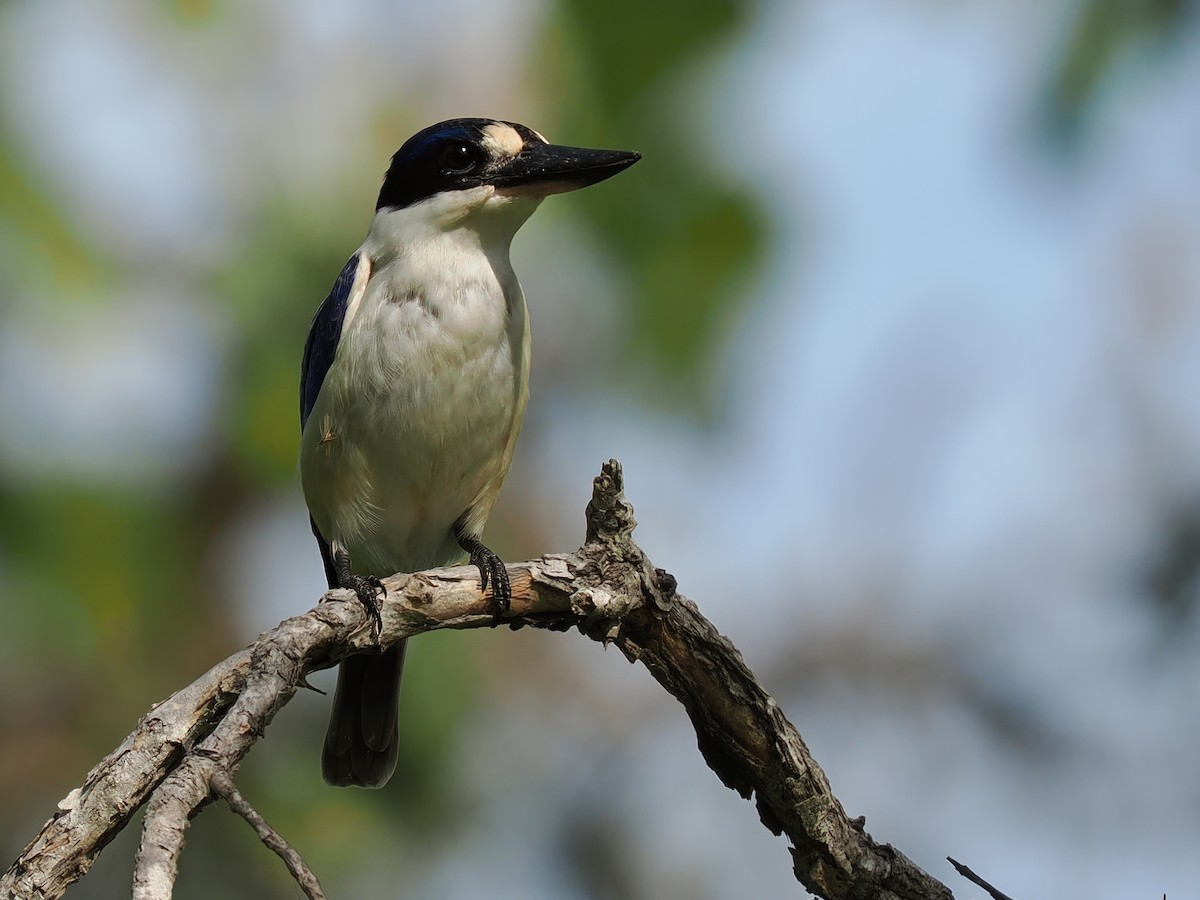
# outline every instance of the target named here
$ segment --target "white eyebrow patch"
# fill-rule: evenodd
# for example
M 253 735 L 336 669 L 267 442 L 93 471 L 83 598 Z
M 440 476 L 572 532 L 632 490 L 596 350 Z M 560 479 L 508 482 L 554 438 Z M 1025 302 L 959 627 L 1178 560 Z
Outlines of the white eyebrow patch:
M 513 157 L 520 153 L 524 146 L 524 141 L 516 130 L 510 126 L 500 123 L 492 123 L 482 128 L 483 137 L 482 141 L 495 158 Z

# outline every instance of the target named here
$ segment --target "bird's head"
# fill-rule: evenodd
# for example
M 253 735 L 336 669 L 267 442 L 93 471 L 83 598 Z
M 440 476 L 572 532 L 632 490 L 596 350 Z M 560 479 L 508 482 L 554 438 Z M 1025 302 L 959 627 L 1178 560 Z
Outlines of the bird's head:
M 586 187 L 613 176 L 641 159 L 637 152 L 566 147 L 548 143 L 540 134 L 521 124 L 481 118 L 459 118 L 432 125 L 415 134 L 394 154 L 379 195 L 376 211 L 414 208 L 419 206 L 443 228 L 455 227 L 468 218 L 494 219 L 511 224 L 514 232 L 545 196 Z

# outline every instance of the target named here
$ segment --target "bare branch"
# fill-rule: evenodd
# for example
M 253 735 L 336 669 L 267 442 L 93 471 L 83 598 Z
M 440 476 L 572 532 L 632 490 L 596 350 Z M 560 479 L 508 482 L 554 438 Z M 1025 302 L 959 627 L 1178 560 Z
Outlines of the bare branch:
M 996 888 L 968 867 L 960 863 L 951 857 L 947 857 L 947 861 L 951 863 L 958 873 L 968 880 L 985 890 L 995 900 L 1014 900 Z
M 205 758 L 191 754 L 154 791 L 148 803 L 143 821 L 142 836 L 136 856 L 132 892 L 132 900 L 170 900 L 177 875 L 179 857 L 183 850 L 186 831 L 192 815 L 209 798 L 211 773 Z
M 123 743 L 91 769 L 81 786 L 71 791 L 59 804 L 52 818 L 0 880 L 0 897 L 59 897 L 67 886 L 86 874 L 100 850 L 120 832 L 157 786 L 239 695 L 250 667 L 251 654 L 248 649 L 236 653 L 164 702 L 153 707 Z
M 245 820 L 255 831 L 266 846 L 279 856 L 309 900 L 325 900 L 325 895 L 319 881 L 300 855 L 244 798 L 228 776 L 218 772 L 212 779 L 212 788 L 217 795 L 224 799 L 231 809 Z
M 578 630 L 596 640 L 617 645 L 629 659 L 639 661 L 683 705 L 696 730 L 700 751 L 723 783 L 755 802 L 764 825 L 790 838 L 796 876 L 812 893 L 830 899 L 879 897 L 885 900 L 952 900 L 951 892 L 889 845 L 875 843 L 857 820 L 849 820 L 795 728 L 745 665 L 738 651 L 679 593 L 673 576 L 653 566 L 632 539 L 635 520 L 624 496 L 620 465 L 610 460 L 597 478 L 587 512 L 587 543 L 575 553 L 552 555 L 508 567 L 513 595 L 507 625 Z M 366 612 L 349 592 L 330 592 L 316 609 L 285 621 L 147 714 L 124 743 L 95 767 L 0 880 L 0 897 L 55 898 L 86 872 L 99 852 L 127 823 L 134 811 L 149 799 L 135 874 L 135 898 L 159 900 L 170 896 L 187 822 L 224 786 L 280 708 L 289 701 L 309 673 L 329 666 L 353 652 L 382 650 L 403 639 L 435 629 L 493 626 L 490 598 L 480 593 L 477 570 L 460 566 L 385 579 L 381 634 L 375 641 Z

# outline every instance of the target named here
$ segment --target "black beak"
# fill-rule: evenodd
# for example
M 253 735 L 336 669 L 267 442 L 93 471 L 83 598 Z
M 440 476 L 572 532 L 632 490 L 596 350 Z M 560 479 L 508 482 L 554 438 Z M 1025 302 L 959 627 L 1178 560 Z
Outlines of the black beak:
M 528 142 L 519 154 L 502 164 L 485 179 L 506 193 L 542 196 L 571 191 L 598 183 L 626 169 L 641 158 L 640 153 L 629 151 L 586 149 Z

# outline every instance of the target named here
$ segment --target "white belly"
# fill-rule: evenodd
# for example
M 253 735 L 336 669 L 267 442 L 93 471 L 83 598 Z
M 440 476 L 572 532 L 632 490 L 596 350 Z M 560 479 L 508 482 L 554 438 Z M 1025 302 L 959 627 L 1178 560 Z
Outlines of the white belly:
M 306 502 L 322 535 L 348 549 L 356 572 L 381 575 L 442 565 L 461 555 L 451 528 L 466 513 L 474 535 L 480 533 L 508 469 L 527 397 L 528 339 L 525 305 L 514 277 L 506 292 L 497 281 L 468 284 L 435 302 L 406 291 L 401 280 L 374 278 L 360 307 L 348 325 L 305 428 L 301 447 L 301 476 Z

